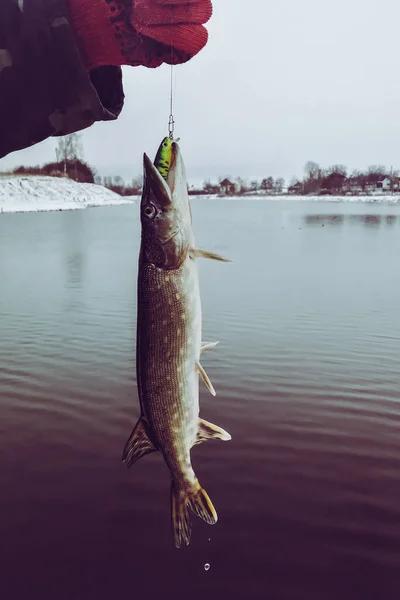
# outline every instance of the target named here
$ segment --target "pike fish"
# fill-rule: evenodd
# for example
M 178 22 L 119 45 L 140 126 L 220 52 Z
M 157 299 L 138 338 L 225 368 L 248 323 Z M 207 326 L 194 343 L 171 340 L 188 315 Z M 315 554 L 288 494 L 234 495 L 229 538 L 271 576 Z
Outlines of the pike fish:
M 230 262 L 219 255 L 195 248 L 185 169 L 179 146 L 173 141 L 171 165 L 165 180 L 150 159 L 144 153 L 144 184 L 140 210 L 142 231 L 139 261 L 136 363 L 138 391 L 141 411 L 141 415 L 124 449 L 123 460 L 129 467 L 146 454 L 156 451 L 160 451 L 171 473 L 171 507 L 173 536 L 177 548 L 190 542 L 191 531 L 190 510 L 209 524 L 217 523 L 217 513 L 208 495 L 199 482 L 192 467 L 190 451 L 193 446 L 209 439 L 231 440 L 230 434 L 223 429 L 199 417 L 199 375 L 214 396 L 215 391 L 200 362 L 200 354 L 215 347 L 217 343 L 201 343 L 202 317 L 198 273 L 196 260 L 201 257 Z

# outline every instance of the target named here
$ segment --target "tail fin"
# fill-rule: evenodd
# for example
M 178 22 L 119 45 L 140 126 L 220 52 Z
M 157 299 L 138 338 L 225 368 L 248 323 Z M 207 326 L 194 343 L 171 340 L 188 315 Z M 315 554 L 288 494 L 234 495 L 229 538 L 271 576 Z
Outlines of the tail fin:
M 189 508 L 198 516 L 209 524 L 215 524 L 218 518 L 214 507 L 206 491 L 202 488 L 196 479 L 196 483 L 190 487 L 179 487 L 176 483 L 172 482 L 171 493 L 172 525 L 175 544 L 177 548 L 181 547 L 183 543 L 189 545 L 191 534 L 191 525 Z

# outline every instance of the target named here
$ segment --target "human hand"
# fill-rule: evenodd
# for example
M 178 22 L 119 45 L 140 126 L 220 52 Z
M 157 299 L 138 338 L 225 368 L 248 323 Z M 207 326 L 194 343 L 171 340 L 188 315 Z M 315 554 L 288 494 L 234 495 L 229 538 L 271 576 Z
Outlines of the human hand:
M 208 33 L 204 26 L 212 14 L 212 0 L 67 0 L 70 10 L 72 23 L 86 68 L 90 70 L 105 65 L 123 65 L 157 67 L 163 63 L 176 64 L 187 62 L 207 44 Z
M 156 66 L 164 62 L 171 64 L 182 63 L 192 58 L 206 45 L 208 38 L 208 33 L 204 25 L 210 18 L 212 14 L 212 5 L 210 0 L 134 0 L 131 16 L 131 23 L 135 29 L 143 38 L 147 56 L 146 66 Z

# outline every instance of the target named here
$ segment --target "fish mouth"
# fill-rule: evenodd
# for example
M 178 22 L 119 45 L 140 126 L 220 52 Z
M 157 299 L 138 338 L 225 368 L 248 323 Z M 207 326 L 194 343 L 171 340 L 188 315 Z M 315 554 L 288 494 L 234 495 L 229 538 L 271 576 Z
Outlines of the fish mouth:
M 173 240 L 178 234 L 180 232 L 180 228 L 176 228 L 178 229 L 166 240 L 161 242 L 162 247 L 163 246 L 167 244 Z
M 172 196 L 170 188 L 146 153 L 143 154 L 143 169 L 144 177 L 142 198 L 143 200 L 150 196 L 154 198 L 159 205 L 165 207 L 169 206 L 172 202 Z
M 181 180 L 183 165 L 179 147 L 177 143 L 173 141 L 172 148 L 171 163 L 166 180 L 162 176 L 146 153 L 143 156 L 143 171 L 144 175 L 143 192 L 143 198 L 150 195 L 156 198 L 158 204 L 162 207 L 169 207 L 173 202 L 173 196 L 175 189 Z

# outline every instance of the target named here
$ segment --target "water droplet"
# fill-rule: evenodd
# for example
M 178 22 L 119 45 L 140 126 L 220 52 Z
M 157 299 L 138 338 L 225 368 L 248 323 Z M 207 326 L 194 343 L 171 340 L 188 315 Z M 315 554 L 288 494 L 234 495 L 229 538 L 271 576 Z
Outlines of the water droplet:
M 204 566 L 205 571 L 208 571 L 210 568 L 210 564 L 208 563 L 207 562 Z
M 211 538 L 208 538 L 208 541 L 211 542 Z

